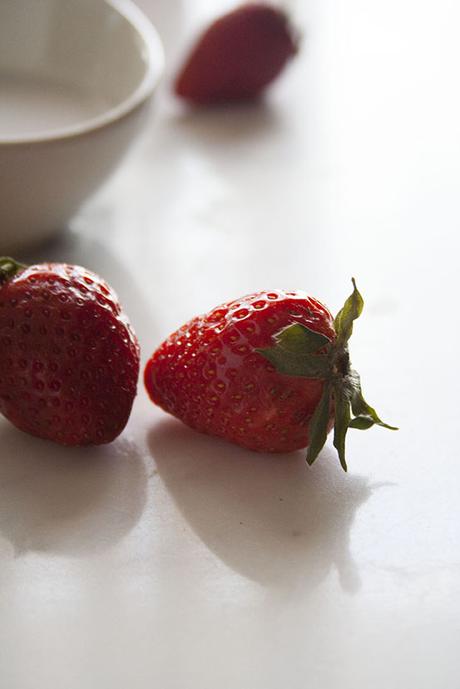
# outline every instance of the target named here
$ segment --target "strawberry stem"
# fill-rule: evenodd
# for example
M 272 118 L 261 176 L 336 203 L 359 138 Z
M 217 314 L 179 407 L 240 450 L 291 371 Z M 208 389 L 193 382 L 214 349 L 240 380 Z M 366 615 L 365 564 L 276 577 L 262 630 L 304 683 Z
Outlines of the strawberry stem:
M 275 335 L 273 347 L 256 350 L 262 355 L 282 374 L 324 380 L 324 388 L 322 397 L 309 423 L 309 445 L 307 455 L 307 461 L 309 465 L 313 464 L 325 444 L 330 413 L 330 409 L 334 409 L 334 445 L 337 450 L 342 468 L 346 471 L 345 446 L 346 435 L 349 428 L 365 430 L 376 424 L 391 430 L 398 429 L 383 422 L 372 407 L 364 400 L 359 375 L 351 367 L 348 345 L 353 329 L 353 323 L 362 313 L 364 302 L 352 277 L 353 291 L 336 317 L 334 323 L 336 337 L 334 341 L 298 323 L 288 326 Z
M 12 278 L 18 273 L 25 269 L 26 266 L 16 261 L 10 257 L 0 257 L 0 285 L 3 284 Z

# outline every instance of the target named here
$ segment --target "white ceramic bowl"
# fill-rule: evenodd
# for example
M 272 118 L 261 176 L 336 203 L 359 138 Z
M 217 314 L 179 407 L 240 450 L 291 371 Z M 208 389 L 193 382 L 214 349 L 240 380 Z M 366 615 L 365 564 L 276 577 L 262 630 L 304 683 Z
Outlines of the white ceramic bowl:
M 92 194 L 116 166 L 145 119 L 148 103 L 163 69 L 163 51 L 157 34 L 148 20 L 130 0 L 0 0 L 0 254 L 45 239 L 65 225 L 86 198 Z

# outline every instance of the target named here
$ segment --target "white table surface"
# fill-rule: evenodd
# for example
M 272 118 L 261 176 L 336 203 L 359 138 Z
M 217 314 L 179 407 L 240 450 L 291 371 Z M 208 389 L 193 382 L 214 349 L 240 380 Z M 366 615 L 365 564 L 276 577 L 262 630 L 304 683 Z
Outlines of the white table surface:
M 117 290 L 139 335 L 145 360 L 166 335 L 190 317 L 230 298 L 266 287 L 304 288 L 337 311 L 350 290 L 350 277 L 355 274 L 367 305 L 353 336 L 352 359 L 362 375 L 367 396 L 384 418 L 401 426 L 397 434 L 378 429 L 348 434 L 349 475 L 342 474 L 330 442 L 310 471 L 300 453 L 280 457 L 254 454 L 190 431 L 152 406 L 141 386 L 126 432 L 109 447 L 69 451 L 22 434 L 0 421 L 0 687 L 8 689 L 454 689 L 460 687 L 460 461 L 458 445 L 458 260 L 460 137 L 458 5 L 450 0 L 426 1 L 324 0 L 293 4 L 294 15 L 305 30 L 304 50 L 261 107 L 187 113 L 163 88 L 146 135 L 119 171 L 57 241 L 29 256 L 82 263 L 102 274 Z M 163 32 L 171 70 L 197 24 L 230 3 L 144 0 L 140 3 Z

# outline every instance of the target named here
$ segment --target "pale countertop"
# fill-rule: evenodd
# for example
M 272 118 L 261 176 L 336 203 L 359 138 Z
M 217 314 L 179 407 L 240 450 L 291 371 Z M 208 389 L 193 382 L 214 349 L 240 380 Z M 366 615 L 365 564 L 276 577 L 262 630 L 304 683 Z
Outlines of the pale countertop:
M 310 471 L 301 453 L 285 456 L 256 455 L 190 431 L 150 405 L 141 385 L 129 425 L 118 441 L 101 449 L 69 450 L 26 436 L 0 421 L 0 686 L 4 689 L 456 689 L 460 686 L 460 502 L 458 316 L 460 109 L 458 82 L 460 9 L 452 2 L 329 0 L 292 4 L 305 33 L 304 50 L 261 107 L 187 113 L 163 90 L 156 103 L 150 128 L 115 176 L 80 214 L 60 239 L 29 257 L 84 263 L 114 285 L 140 337 L 144 361 L 167 334 L 192 316 L 228 299 L 266 287 L 304 288 L 337 311 L 349 293 L 353 274 L 367 301 L 353 337 L 352 356 L 368 397 L 385 419 L 402 427 L 398 434 L 379 429 L 348 434 L 349 475 L 343 474 L 329 443 Z M 144 0 L 140 3 L 162 30 L 171 66 L 198 21 L 230 3 Z

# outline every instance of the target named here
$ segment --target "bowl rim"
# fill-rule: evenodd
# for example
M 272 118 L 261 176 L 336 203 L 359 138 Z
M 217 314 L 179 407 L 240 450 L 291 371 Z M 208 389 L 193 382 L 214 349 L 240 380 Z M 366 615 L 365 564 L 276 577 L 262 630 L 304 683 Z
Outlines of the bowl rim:
M 126 19 L 141 37 L 145 54 L 146 71 L 141 81 L 132 93 L 121 102 L 98 115 L 64 127 L 52 129 L 48 132 L 8 138 L 2 138 L 0 133 L 0 147 L 36 144 L 61 141 L 76 138 L 89 133 L 95 132 L 123 119 L 142 105 L 152 94 L 159 81 L 164 69 L 165 58 L 163 46 L 156 28 L 138 6 L 131 0 L 100 0 Z

